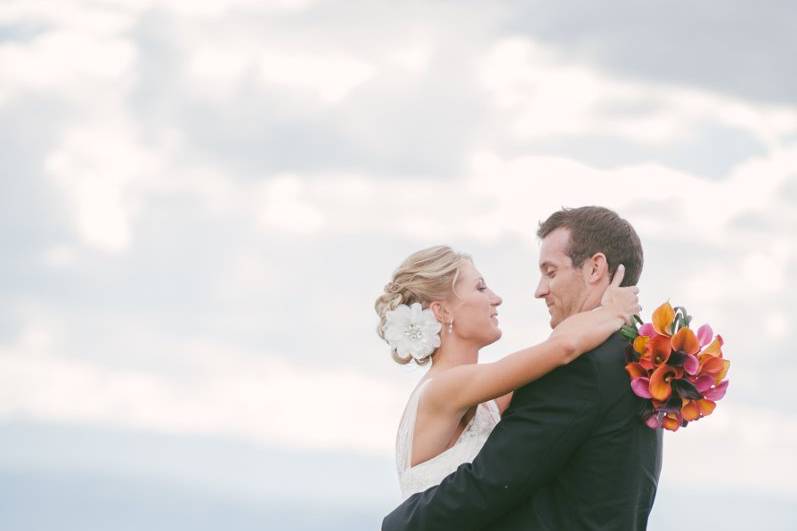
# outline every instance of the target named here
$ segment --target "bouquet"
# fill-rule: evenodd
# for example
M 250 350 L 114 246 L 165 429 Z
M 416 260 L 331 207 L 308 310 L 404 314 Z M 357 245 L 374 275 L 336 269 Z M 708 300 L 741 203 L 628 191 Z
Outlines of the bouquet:
M 724 358 L 722 353 L 723 339 L 719 334 L 715 336 L 708 323 L 693 331 L 690 327 L 692 318 L 683 307 L 672 307 L 668 302 L 655 309 L 650 323 L 645 323 L 636 315 L 632 324 L 624 327 L 620 332 L 631 342 L 626 351 L 627 360 L 626 370 L 631 380 L 631 388 L 636 395 L 646 400 L 642 415 L 647 426 L 654 429 L 662 427 L 673 432 L 713 412 L 717 403 L 725 394 L 729 382 L 726 378 L 731 362 Z

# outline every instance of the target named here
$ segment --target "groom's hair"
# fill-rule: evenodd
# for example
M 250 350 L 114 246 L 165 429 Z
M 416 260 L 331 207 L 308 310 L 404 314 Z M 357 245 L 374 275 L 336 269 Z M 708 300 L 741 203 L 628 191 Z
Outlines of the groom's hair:
M 541 240 L 558 228 L 568 228 L 570 233 L 568 254 L 575 268 L 582 266 L 585 260 L 600 252 L 606 256 L 611 279 L 620 263 L 625 266 L 625 274 L 622 286 L 636 285 L 642 272 L 643 262 L 643 252 L 640 240 L 632 225 L 610 209 L 597 206 L 586 206 L 577 208 L 564 208 L 554 213 L 539 225 L 537 235 Z

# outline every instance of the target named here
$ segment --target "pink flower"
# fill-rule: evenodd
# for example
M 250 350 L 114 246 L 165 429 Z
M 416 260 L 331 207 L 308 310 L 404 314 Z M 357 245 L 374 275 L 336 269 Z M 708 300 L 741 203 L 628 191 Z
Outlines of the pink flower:
M 713 337 L 713 331 L 709 324 L 705 324 L 698 328 L 697 335 L 701 349 L 707 345 L 712 341 Z

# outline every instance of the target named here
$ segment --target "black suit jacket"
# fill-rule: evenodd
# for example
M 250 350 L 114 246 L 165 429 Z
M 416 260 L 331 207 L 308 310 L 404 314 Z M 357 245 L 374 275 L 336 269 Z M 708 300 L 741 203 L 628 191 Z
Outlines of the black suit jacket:
M 595 350 L 517 390 L 510 406 L 473 462 L 462 465 L 439 485 L 412 496 L 384 519 L 382 531 L 517 530 L 575 531 L 582 530 L 644 530 L 654 501 L 661 466 L 662 433 L 644 425 L 639 414 L 641 402 L 631 391 L 627 374 L 624 369 L 626 340 L 616 334 Z

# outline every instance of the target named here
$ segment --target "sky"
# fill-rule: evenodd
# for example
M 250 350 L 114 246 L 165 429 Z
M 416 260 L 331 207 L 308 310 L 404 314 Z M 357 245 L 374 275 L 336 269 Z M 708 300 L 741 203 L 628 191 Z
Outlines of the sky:
M 480 354 L 485 362 L 546 339 L 547 309 L 532 296 L 538 282 L 536 224 L 562 206 L 602 205 L 616 210 L 636 227 L 646 250 L 640 300 L 647 313 L 669 298 L 724 336 L 732 384 L 713 415 L 665 437 L 664 467 L 649 530 L 797 528 L 797 416 L 791 386 L 797 375 L 788 334 L 797 317 L 797 81 L 791 3 L 699 2 L 506 2 L 270 0 L 61 0 L 0 2 L 0 301 L 0 512 L 5 529 L 25 530 L 373 529 L 400 500 L 393 456 L 394 435 L 405 401 L 425 369 L 395 364 L 375 331 L 374 301 L 398 264 L 412 251 L 443 242 L 471 255 L 490 287 L 505 299 L 500 311 L 503 338 Z

